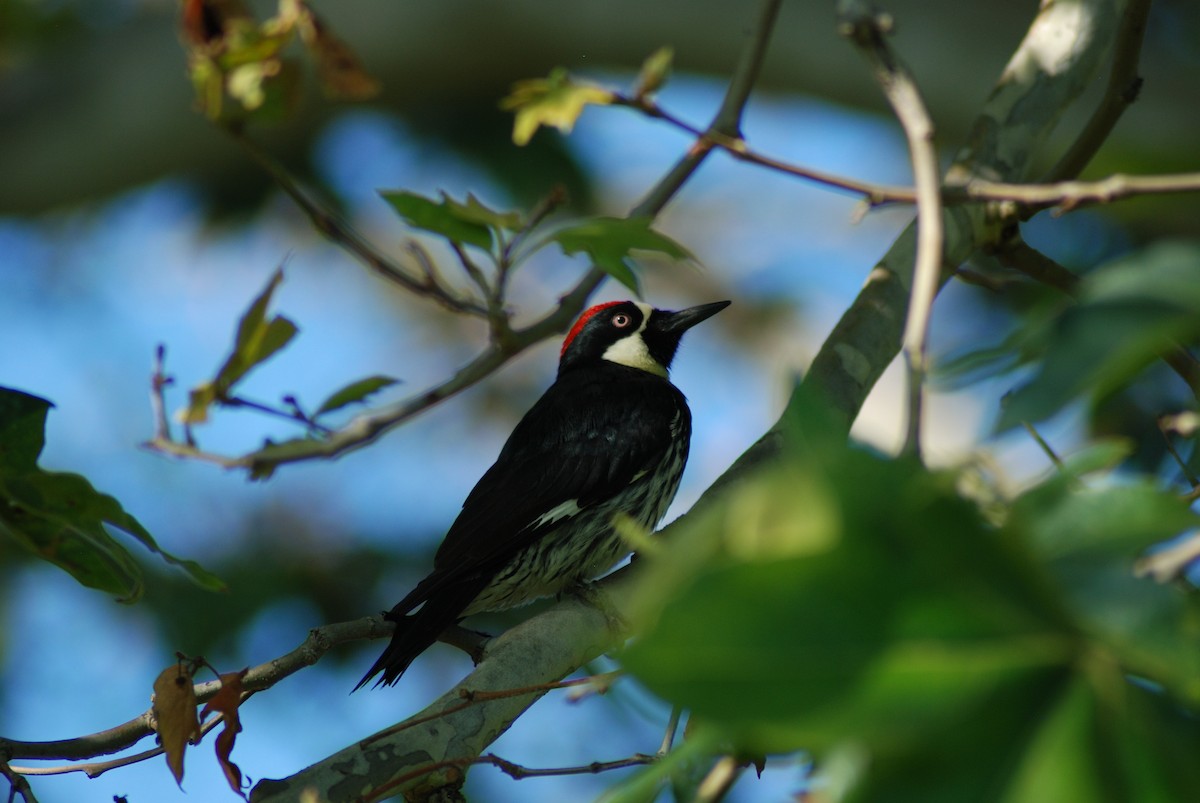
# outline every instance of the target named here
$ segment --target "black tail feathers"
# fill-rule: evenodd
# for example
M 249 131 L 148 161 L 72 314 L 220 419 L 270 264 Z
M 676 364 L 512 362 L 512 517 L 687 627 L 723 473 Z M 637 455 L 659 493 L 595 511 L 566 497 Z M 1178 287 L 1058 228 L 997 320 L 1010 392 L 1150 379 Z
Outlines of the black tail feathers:
M 374 687 L 394 685 L 415 658 L 436 642 L 441 633 L 462 619 L 462 612 L 480 590 L 472 586 L 446 588 L 431 596 L 416 613 L 406 614 L 412 607 L 407 598 L 389 612 L 384 614 L 384 618 L 396 623 L 396 629 L 389 644 L 371 668 L 351 691 L 356 691 L 364 686 L 377 675 L 381 675 Z

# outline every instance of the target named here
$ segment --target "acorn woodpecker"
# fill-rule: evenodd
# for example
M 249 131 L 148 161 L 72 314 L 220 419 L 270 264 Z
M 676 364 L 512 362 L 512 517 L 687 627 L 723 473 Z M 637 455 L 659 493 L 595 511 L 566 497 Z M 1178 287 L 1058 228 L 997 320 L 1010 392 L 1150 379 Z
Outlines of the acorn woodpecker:
M 377 685 L 392 685 L 412 662 L 451 625 L 474 613 L 507 609 L 550 595 L 603 574 L 631 550 L 612 526 L 615 514 L 622 513 L 649 530 L 659 522 L 675 495 L 688 454 L 692 419 L 684 396 L 668 379 L 668 370 L 685 331 L 730 305 L 726 300 L 672 312 L 629 300 L 596 305 L 583 313 L 563 341 L 556 380 L 516 426 L 493 465 L 473 488 L 436 554 L 433 571 L 384 617 L 397 625 L 390 644 L 355 688 L 382 673 Z

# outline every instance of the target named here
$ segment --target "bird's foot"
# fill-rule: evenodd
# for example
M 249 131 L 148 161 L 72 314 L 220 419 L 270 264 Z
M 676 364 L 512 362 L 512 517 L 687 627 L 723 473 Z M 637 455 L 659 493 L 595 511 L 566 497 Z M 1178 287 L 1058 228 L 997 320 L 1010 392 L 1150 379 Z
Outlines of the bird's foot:
M 456 624 L 447 628 L 439 636 L 439 641 L 458 648 L 467 653 L 471 658 L 474 665 L 478 665 L 481 661 L 486 650 L 492 638 L 490 634 L 465 628 Z

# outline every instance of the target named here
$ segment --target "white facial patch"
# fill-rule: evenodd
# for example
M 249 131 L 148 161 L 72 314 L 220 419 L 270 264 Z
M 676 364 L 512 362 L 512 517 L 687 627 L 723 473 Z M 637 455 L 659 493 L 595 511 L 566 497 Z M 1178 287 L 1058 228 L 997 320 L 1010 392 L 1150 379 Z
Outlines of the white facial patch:
M 630 333 L 607 348 L 601 357 L 605 360 L 646 371 L 666 378 L 668 374 L 667 369 L 651 356 L 645 341 L 642 335 L 648 325 L 653 309 L 649 304 L 635 303 L 642 312 L 642 323 L 636 331 Z

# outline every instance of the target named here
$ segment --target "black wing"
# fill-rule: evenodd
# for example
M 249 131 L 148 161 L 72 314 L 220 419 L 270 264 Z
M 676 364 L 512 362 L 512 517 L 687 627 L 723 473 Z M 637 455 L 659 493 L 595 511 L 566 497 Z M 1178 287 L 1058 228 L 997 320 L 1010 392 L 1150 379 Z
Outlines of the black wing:
M 547 512 L 573 499 L 581 510 L 607 500 L 631 483 L 637 474 L 656 465 L 670 446 L 672 427 L 684 424 L 676 418 L 689 415 L 682 393 L 664 379 L 637 369 L 605 364 L 604 370 L 569 373 L 554 384 L 517 425 L 497 460 L 475 486 L 435 556 L 434 573 L 428 579 L 440 578 L 440 584 L 485 573 L 489 578 L 522 549 L 557 525 L 535 523 Z

